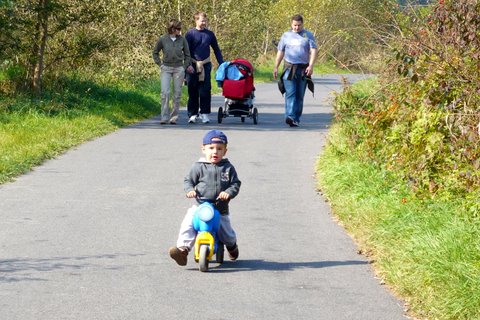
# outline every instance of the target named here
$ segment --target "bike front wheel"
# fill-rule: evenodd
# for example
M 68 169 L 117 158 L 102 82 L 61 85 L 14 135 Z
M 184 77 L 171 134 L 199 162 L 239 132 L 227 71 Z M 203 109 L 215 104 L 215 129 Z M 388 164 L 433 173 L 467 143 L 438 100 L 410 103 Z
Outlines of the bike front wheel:
M 208 258 L 209 250 L 209 246 L 205 245 L 203 245 L 200 247 L 199 256 L 199 270 L 202 272 L 204 272 L 208 271 L 208 267 L 209 263 Z

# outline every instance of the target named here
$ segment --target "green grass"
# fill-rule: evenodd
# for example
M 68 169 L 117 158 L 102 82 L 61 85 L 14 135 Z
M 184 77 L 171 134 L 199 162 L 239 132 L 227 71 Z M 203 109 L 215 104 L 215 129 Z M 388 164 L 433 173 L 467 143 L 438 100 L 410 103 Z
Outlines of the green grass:
M 355 150 L 349 150 L 341 124 L 336 123 L 330 130 L 328 143 L 317 164 L 319 187 L 331 203 L 333 210 L 347 230 L 356 240 L 361 250 L 373 260 L 375 269 L 393 291 L 406 301 L 411 314 L 423 319 L 480 319 L 480 217 L 469 212 L 472 203 L 465 199 L 457 199 L 453 201 L 433 199 L 417 199 L 407 188 L 393 179 L 391 174 L 370 164 L 359 161 L 355 154 Z
M 158 101 L 159 85 L 153 81 L 145 81 L 135 86 L 126 84 L 119 85 L 105 84 L 100 84 L 75 78 L 65 79 L 57 85 L 62 87 L 55 92 L 46 92 L 41 98 L 33 98 L 20 94 L 13 97 L 0 96 L 0 164 L 0 183 L 6 182 L 48 159 L 56 156 L 72 147 L 94 138 L 113 131 L 118 128 L 157 114 L 160 109 Z

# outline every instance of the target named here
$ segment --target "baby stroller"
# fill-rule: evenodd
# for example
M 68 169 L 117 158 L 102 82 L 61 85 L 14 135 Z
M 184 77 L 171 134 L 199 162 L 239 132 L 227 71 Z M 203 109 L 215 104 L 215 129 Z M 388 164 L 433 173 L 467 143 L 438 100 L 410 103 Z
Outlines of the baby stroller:
M 222 87 L 222 94 L 225 98 L 225 103 L 224 107 L 220 107 L 218 111 L 218 123 L 221 123 L 224 118 L 231 116 L 240 117 L 242 122 L 245 122 L 245 118 L 252 118 L 254 124 L 258 124 L 258 112 L 257 108 L 253 106 L 254 94 L 253 67 L 250 62 L 244 59 L 237 59 L 232 61 L 222 63 L 219 67 L 216 73 L 216 79 L 219 86 Z

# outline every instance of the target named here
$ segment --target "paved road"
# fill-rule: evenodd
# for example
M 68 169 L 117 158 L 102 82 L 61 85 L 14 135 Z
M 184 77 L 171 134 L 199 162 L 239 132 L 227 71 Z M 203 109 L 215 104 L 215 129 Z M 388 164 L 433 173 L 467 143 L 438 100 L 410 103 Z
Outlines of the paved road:
M 160 126 L 157 119 L 151 119 L 82 145 L 20 177 L 14 182 L 0 186 L 0 319 L 281 319 L 404 319 L 402 302 L 395 299 L 375 277 L 366 259 L 358 253 L 351 239 L 332 219 L 329 207 L 315 190 L 314 165 L 323 145 L 331 116 L 330 93 L 340 89 L 340 76 L 317 77 L 315 99 L 308 92 L 301 128 L 289 128 L 283 122 L 283 101 L 274 84 L 258 84 L 256 104 L 259 109 L 259 124 L 254 126 L 250 118 L 243 123 L 237 118 L 225 118 L 223 124 Z M 240 261 L 212 264 L 210 273 L 200 273 L 191 256 L 187 267 L 178 267 L 167 255 L 168 247 L 174 244 L 182 217 L 192 202 L 183 195 L 183 177 L 200 154 L 201 138 L 206 130 L 219 127 L 227 134 L 230 142 L 228 156 L 235 165 L 243 183 L 240 194 L 231 204 L 232 222 L 239 236 Z M 213 97 L 214 112 L 222 103 L 222 97 Z

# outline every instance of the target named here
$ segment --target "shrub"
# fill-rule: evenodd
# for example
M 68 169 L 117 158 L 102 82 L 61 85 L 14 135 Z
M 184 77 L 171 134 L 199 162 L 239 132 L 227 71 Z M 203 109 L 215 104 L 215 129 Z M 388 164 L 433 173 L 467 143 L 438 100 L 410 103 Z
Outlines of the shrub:
M 476 0 L 440 1 L 428 9 L 413 9 L 399 13 L 398 33 L 392 46 L 395 50 L 386 70 L 379 78 L 380 90 L 370 97 L 354 97 L 348 92 L 336 102 L 339 116 L 361 123 L 362 131 L 351 132 L 353 140 L 370 160 L 382 164 L 388 169 L 394 171 L 419 195 L 455 196 L 480 190 L 480 82 L 480 32 L 480 5 Z

